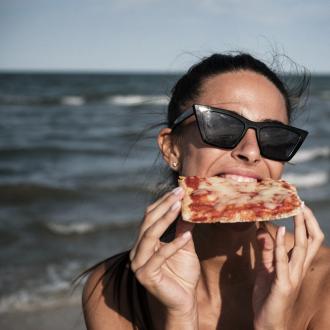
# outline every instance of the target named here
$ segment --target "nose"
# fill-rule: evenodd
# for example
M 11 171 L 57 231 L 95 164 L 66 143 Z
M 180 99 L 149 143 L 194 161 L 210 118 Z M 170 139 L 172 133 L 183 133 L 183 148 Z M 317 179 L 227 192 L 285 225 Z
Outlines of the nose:
M 249 128 L 246 133 L 240 142 L 232 151 L 232 156 L 238 160 L 240 160 L 249 163 L 257 163 L 261 158 L 259 146 L 257 140 L 255 129 Z

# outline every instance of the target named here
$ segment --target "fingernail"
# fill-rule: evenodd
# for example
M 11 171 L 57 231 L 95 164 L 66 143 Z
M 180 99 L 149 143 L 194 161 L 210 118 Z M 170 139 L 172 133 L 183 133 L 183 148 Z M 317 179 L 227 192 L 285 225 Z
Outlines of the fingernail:
M 281 236 L 285 236 L 286 228 L 285 226 L 281 226 L 279 229 L 279 235 Z
M 172 191 L 174 195 L 179 195 L 183 190 L 183 188 L 181 187 L 175 187 L 177 188 L 173 189 L 173 191 Z
M 175 211 L 180 208 L 181 204 L 181 202 L 180 201 L 176 201 L 171 207 L 171 211 Z
M 191 238 L 191 232 L 189 231 L 185 231 L 187 232 L 183 233 L 182 238 L 185 240 L 187 240 Z

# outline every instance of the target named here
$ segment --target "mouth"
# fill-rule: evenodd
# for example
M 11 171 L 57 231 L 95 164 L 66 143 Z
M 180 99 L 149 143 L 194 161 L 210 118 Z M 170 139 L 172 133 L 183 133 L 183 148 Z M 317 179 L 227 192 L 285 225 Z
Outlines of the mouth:
M 217 176 L 224 178 L 233 180 L 239 182 L 257 182 L 261 181 L 262 178 L 259 176 L 255 174 L 251 173 L 219 173 L 221 174 L 217 174 Z

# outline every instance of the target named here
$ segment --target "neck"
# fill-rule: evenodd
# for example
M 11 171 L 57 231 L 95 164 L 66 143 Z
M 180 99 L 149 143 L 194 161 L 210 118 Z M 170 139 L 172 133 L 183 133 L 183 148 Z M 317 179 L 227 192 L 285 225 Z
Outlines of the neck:
M 201 277 L 200 284 L 203 290 L 207 295 L 209 300 L 218 296 L 219 290 L 222 286 L 231 287 L 243 286 L 250 286 L 254 281 L 256 235 L 256 230 L 258 225 L 249 223 L 244 224 L 240 223 L 238 224 L 206 224 L 194 226 L 194 240 L 196 251 L 200 261 L 201 267 Z

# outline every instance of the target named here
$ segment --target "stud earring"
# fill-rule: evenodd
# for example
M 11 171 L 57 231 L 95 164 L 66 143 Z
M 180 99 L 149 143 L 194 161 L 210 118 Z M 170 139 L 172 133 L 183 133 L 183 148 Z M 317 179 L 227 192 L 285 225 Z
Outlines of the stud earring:
M 178 163 L 177 162 L 173 162 L 172 165 L 173 167 L 177 167 L 178 165 Z

